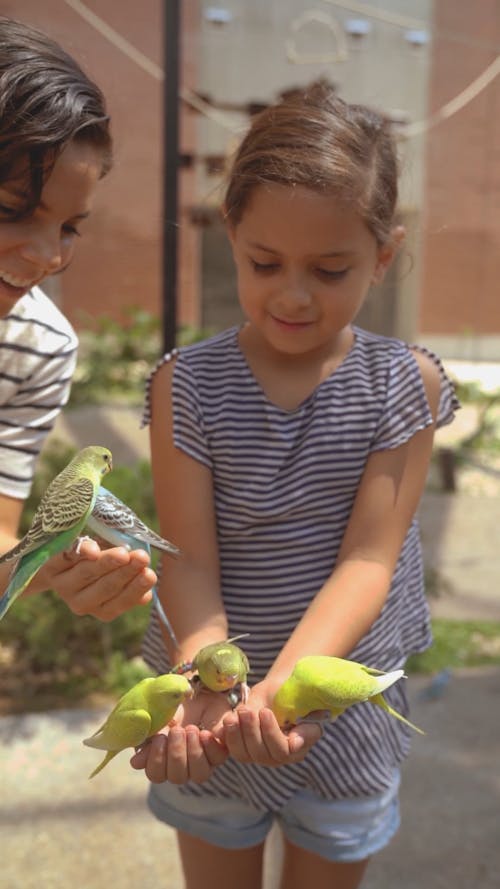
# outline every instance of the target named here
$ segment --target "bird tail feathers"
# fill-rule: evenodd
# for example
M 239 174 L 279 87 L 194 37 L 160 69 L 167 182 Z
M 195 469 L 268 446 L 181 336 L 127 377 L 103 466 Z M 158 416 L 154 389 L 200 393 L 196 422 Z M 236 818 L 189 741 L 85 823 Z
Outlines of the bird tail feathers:
M 101 762 L 93 771 L 89 776 L 89 780 L 99 773 L 120 751 L 108 751 L 105 756 Z
M 24 590 L 36 574 L 41 565 L 36 559 L 34 554 L 27 554 L 13 568 L 8 586 L 0 599 L 0 621 L 13 603 Z
M 424 736 L 425 732 L 400 714 L 387 703 L 381 694 L 379 694 L 370 698 L 370 702 L 380 707 L 394 717 L 410 727 Z

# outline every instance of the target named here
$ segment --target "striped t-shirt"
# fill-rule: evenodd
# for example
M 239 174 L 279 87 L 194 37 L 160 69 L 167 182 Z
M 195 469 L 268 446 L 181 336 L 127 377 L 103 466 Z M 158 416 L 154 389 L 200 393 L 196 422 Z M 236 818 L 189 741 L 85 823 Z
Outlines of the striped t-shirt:
M 58 413 L 68 400 L 72 376 L 75 368 L 78 342 L 72 327 L 55 305 L 37 286 L 14 305 L 8 315 L 0 319 L 0 494 L 22 499 L 29 495 L 36 460 L 46 436 L 53 426 Z
M 410 346 L 398 340 L 379 336 L 355 328 L 354 344 L 341 364 L 296 410 L 284 410 L 271 403 L 252 373 L 239 346 L 237 327 L 209 339 L 176 351 L 173 384 L 174 445 L 212 470 L 221 568 L 221 587 L 231 635 L 251 634 L 240 642 L 251 663 L 250 683 L 257 682 L 264 676 L 306 609 L 333 570 L 367 458 L 373 452 L 397 447 L 433 422 L 418 366 Z M 409 751 L 409 732 L 401 723 L 373 705 L 363 704 L 351 708 L 329 726 L 302 762 L 277 768 L 242 764 L 230 758 L 201 786 L 188 783 L 184 792 L 239 797 L 260 808 L 278 809 L 298 788 L 307 788 L 325 798 L 346 798 L 375 794 L 390 787 L 394 768 Z M 424 592 L 422 559 L 417 522 L 415 518 L 405 539 L 384 608 L 370 630 L 349 657 L 384 671 L 400 667 L 411 653 L 422 651 L 431 643 L 429 613 Z M 144 642 L 144 659 L 159 672 L 168 671 L 169 665 L 155 613 Z M 438 425 L 450 422 L 458 403 L 437 357 L 431 356 L 440 368 L 442 381 Z M 403 681 L 385 692 L 388 702 L 405 715 L 408 711 Z M 147 397 L 144 421 L 149 419 L 149 401 Z

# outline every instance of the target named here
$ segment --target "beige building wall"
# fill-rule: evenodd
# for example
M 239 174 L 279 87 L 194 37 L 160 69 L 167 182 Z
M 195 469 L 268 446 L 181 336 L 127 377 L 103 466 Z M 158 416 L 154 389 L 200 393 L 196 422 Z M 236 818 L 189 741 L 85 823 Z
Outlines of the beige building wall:
M 212 117 L 200 116 L 198 122 L 199 153 L 226 154 L 233 150 L 249 123 L 249 116 L 234 109 L 250 102 L 267 103 L 274 101 L 281 91 L 323 77 L 334 83 L 345 100 L 368 103 L 401 121 L 421 120 L 427 113 L 430 42 L 424 39 L 429 33 L 432 10 L 432 0 L 384 0 L 385 19 L 370 18 L 329 3 L 310 4 L 300 0 L 277 0 L 248 3 L 243 0 L 225 0 L 217 6 L 227 13 L 227 21 L 212 22 L 213 3 L 203 0 L 201 5 L 199 80 L 200 88 L 217 106 Z M 415 337 L 420 274 L 421 234 L 419 227 L 423 182 L 423 136 L 400 142 L 402 168 L 400 209 L 408 230 L 408 239 L 399 264 L 383 290 L 374 291 L 359 320 L 369 327 L 409 338 Z M 230 255 L 220 226 L 201 232 L 203 244 L 202 287 L 203 298 L 202 317 L 204 324 L 222 327 L 239 319 Z M 218 177 L 207 177 L 201 164 L 198 168 L 198 201 L 201 208 L 219 205 L 222 195 Z M 411 43 L 408 32 L 413 30 L 424 34 L 423 43 Z M 366 28 L 362 37 L 352 33 Z

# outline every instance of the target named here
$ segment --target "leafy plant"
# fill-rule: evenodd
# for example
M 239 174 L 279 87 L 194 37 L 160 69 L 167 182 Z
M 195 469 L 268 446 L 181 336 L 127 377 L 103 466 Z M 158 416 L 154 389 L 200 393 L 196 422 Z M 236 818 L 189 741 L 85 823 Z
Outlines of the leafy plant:
M 158 317 L 136 307 L 130 307 L 124 310 L 122 319 L 118 320 L 107 316 L 101 316 L 97 319 L 87 315 L 82 316 L 85 325 L 79 333 L 80 344 L 78 364 L 74 377 L 70 401 L 71 406 L 93 403 L 100 404 L 115 402 L 138 405 L 143 399 L 145 381 L 162 353 L 161 323 Z M 177 340 L 179 345 L 187 345 L 210 336 L 210 331 L 182 325 L 178 331 Z
M 406 665 L 407 672 L 429 674 L 446 668 L 473 667 L 488 664 L 500 664 L 500 621 L 464 621 L 445 619 L 434 619 L 432 623 L 434 642 L 428 650 L 409 659 Z

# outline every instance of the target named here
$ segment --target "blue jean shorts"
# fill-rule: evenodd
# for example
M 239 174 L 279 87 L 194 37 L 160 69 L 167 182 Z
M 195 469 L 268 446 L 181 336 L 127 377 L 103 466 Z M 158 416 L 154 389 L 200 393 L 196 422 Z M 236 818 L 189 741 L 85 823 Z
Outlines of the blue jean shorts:
M 306 790 L 299 791 L 277 812 L 258 809 L 239 799 L 220 798 L 212 795 L 194 795 L 183 792 L 179 787 L 168 782 L 150 785 L 148 804 L 153 814 L 160 820 L 179 830 L 217 846 L 229 849 L 246 848 L 263 843 L 275 820 L 279 824 L 286 838 L 293 844 L 330 861 L 353 862 L 368 858 L 386 846 L 398 830 L 400 819 L 398 794 L 400 779 L 399 770 L 395 770 L 392 783 L 388 790 L 370 797 L 334 800 L 325 800 Z

